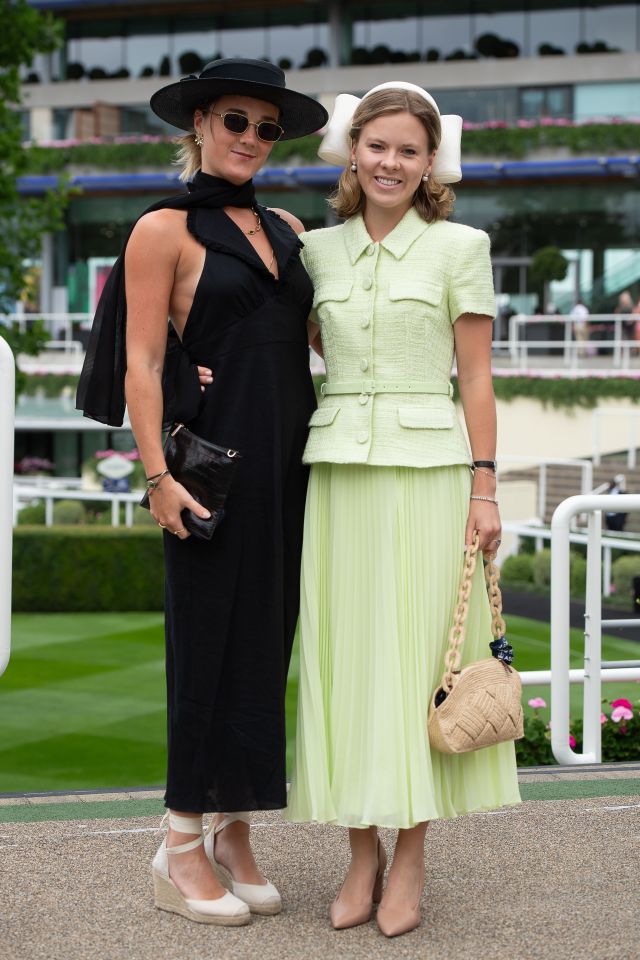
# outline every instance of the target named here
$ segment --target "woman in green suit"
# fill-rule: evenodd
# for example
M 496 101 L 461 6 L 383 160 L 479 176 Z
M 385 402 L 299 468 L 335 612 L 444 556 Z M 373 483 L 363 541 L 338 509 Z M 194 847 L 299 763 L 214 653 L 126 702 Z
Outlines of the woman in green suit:
M 373 90 L 362 99 L 340 97 L 320 156 L 347 161 L 333 205 L 344 224 L 303 234 L 303 261 L 314 285 L 315 326 L 311 338 L 324 355 L 328 375 L 318 410 L 313 414 L 304 460 L 312 466 L 306 509 L 301 586 L 301 658 L 296 763 L 287 816 L 294 821 L 312 820 L 349 827 L 352 858 L 346 879 L 330 911 L 334 927 L 343 929 L 369 920 L 373 901 L 382 899 L 376 918 L 381 931 L 390 937 L 418 926 L 424 874 L 424 840 L 428 821 L 519 802 L 513 743 L 452 757 L 431 751 L 426 733 L 428 703 L 440 677 L 462 569 L 464 549 L 477 531 L 484 554 L 494 553 L 501 539 L 495 475 L 496 417 L 491 375 L 492 321 L 495 309 L 488 238 L 483 232 L 447 221 L 454 199 L 445 183 L 459 179 L 460 118 L 442 118 L 430 94 L 410 84 L 392 83 Z M 468 616 L 464 662 L 486 656 L 491 613 L 478 567 Z M 386 857 L 377 835 L 379 825 L 400 831 L 384 895 L 382 889 Z M 454 355 L 471 452 L 456 416 L 449 379 Z

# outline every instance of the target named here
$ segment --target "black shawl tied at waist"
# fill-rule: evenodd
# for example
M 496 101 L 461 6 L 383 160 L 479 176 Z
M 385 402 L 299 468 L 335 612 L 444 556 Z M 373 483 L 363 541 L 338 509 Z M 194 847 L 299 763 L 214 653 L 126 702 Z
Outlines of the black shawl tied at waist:
M 125 252 L 134 224 L 104 286 L 96 311 L 76 396 L 76 408 L 82 410 L 85 416 L 112 426 L 122 426 L 125 408 L 126 336 Z M 225 206 L 252 207 L 256 204 L 253 182 L 249 181 L 239 186 L 199 171 L 188 185 L 186 193 L 159 201 L 147 208 L 142 215 L 160 209 L 220 208 Z M 200 394 L 196 366 L 191 364 L 174 333 L 169 338 L 163 378 L 164 407 L 163 427 L 173 420 L 176 407 L 197 410 Z

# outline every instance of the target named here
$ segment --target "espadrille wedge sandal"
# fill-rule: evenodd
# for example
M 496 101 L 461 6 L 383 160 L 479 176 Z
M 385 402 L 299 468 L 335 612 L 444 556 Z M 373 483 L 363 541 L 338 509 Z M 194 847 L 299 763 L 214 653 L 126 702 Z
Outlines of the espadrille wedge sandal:
M 169 876 L 169 857 L 195 849 L 205 841 L 205 835 L 202 831 L 202 817 L 186 817 L 169 812 L 168 815 L 170 827 L 179 832 L 199 835 L 194 839 L 167 849 L 165 837 L 152 862 L 152 871 L 156 908 L 175 913 L 195 922 L 227 926 L 239 926 L 249 923 L 251 919 L 249 908 L 245 902 L 227 891 L 221 898 L 200 900 L 185 898 Z
M 250 818 L 246 813 L 231 813 L 226 815 L 211 832 L 211 825 L 207 829 L 205 837 L 205 851 L 220 880 L 228 889 L 232 890 L 234 895 L 246 903 L 251 913 L 266 916 L 278 914 L 282 908 L 282 900 L 276 887 L 268 881 L 263 884 L 255 884 L 241 883 L 234 880 L 231 872 L 215 859 L 215 836 L 233 822 L 239 820 L 249 824 Z

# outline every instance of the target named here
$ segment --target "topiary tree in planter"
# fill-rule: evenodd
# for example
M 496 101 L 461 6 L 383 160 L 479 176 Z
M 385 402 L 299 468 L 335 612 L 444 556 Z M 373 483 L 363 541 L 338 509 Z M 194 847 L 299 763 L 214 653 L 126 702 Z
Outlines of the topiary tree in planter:
M 549 285 L 551 281 L 560 281 L 565 279 L 569 263 L 558 247 L 551 246 L 541 248 L 534 253 L 529 269 L 529 276 L 532 283 L 538 290 L 541 295 L 540 301 L 544 312 L 548 301 Z

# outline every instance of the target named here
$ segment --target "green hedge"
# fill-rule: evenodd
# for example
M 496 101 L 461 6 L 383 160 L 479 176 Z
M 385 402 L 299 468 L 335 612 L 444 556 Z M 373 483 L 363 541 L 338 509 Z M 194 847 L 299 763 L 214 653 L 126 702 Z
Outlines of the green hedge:
M 551 551 L 547 548 L 533 554 L 520 552 L 519 554 L 505 558 L 501 568 L 501 582 L 506 586 L 510 586 L 514 588 L 534 589 L 546 595 L 550 592 L 551 568 Z M 570 593 L 572 597 L 580 598 L 584 597 L 586 578 L 586 560 L 578 553 L 571 551 L 570 556 Z
M 640 556 L 635 554 L 622 556 L 615 560 L 612 566 L 612 578 L 615 589 L 615 596 L 621 598 L 631 598 L 633 590 L 633 578 L 640 576 Z
M 473 130 L 465 129 L 463 133 L 463 148 L 466 155 L 496 156 L 520 160 L 533 150 L 567 148 L 574 154 L 604 155 L 618 150 L 640 151 L 640 123 L 590 123 L 577 126 L 569 125 L 539 125 L 528 127 L 497 127 Z M 132 143 L 81 143 L 76 145 L 52 147 L 33 146 L 28 149 L 26 174 L 49 174 L 64 171 L 69 165 L 90 166 L 107 169 L 133 170 L 145 166 L 170 166 L 178 149 L 172 141 L 150 142 L 143 141 Z M 314 134 L 304 138 L 276 143 L 268 159 L 271 166 L 296 162 L 318 164 L 317 149 L 321 140 Z
M 13 577 L 13 610 L 23 612 L 65 612 L 149 610 L 161 610 L 163 606 L 163 550 L 162 537 L 157 527 L 137 529 L 89 527 L 39 528 L 19 527 L 14 530 Z
M 577 408 L 592 409 L 602 400 L 627 399 L 635 403 L 640 403 L 640 380 L 626 377 L 604 377 L 548 378 L 531 376 L 496 376 L 493 381 L 494 391 L 498 399 L 509 402 L 519 398 L 535 399 L 543 405 L 570 410 Z M 39 389 L 48 397 L 58 397 L 66 386 L 75 391 L 79 377 L 72 375 L 34 374 L 26 376 L 24 392 L 33 396 Z M 325 375 L 318 375 L 314 377 L 317 391 Z M 458 396 L 457 378 L 452 379 L 456 400 Z

